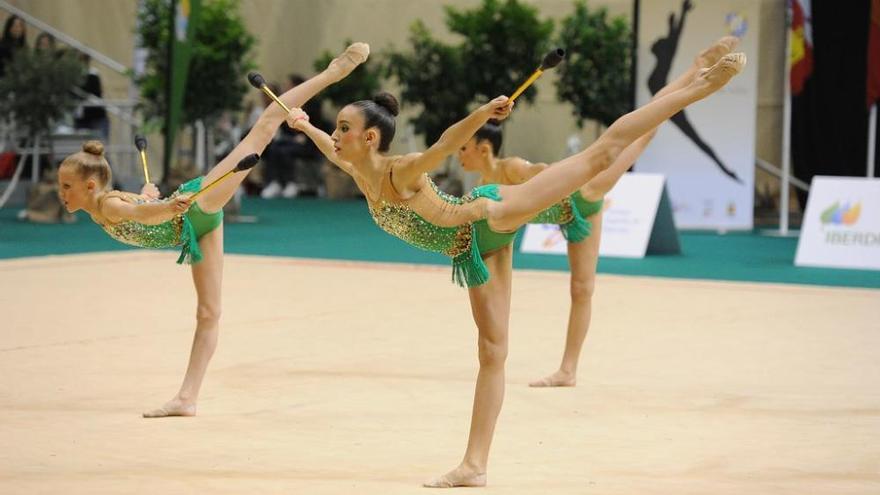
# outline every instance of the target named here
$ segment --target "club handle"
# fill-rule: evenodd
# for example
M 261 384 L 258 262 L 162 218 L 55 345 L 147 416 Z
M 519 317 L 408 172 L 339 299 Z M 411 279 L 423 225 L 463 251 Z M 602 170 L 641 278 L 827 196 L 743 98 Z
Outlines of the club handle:
M 252 168 L 259 162 L 260 158 L 259 154 L 254 153 L 245 156 L 237 163 L 235 168 L 227 172 L 220 177 L 198 191 L 190 197 L 190 201 L 195 201 L 196 198 L 214 187 L 234 173 L 247 170 Z
M 249 82 L 253 87 L 262 91 L 284 109 L 286 113 L 290 113 L 290 109 L 273 93 L 266 83 L 262 75 L 256 72 L 250 72 L 247 77 Z
M 512 102 L 516 100 L 530 85 L 542 75 L 543 71 L 544 70 L 538 69 L 510 96 L 509 100 Z
M 147 184 L 151 183 L 147 162 L 146 154 L 144 150 L 140 151 L 140 156 L 141 160 L 145 179 L 145 183 Z

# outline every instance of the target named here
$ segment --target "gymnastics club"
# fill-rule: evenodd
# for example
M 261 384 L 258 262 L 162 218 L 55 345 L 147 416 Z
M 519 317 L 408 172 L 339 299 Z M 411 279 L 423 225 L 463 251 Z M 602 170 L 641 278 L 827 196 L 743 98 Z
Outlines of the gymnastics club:
M 252 72 L 248 74 L 248 82 L 255 88 L 261 90 L 285 110 L 285 112 L 289 114 L 290 110 L 271 90 L 267 85 L 263 77 L 258 72 Z
M 145 151 L 147 146 L 147 141 L 145 137 L 139 134 L 134 137 L 135 145 L 140 154 L 141 161 L 143 166 L 143 170 L 145 178 L 145 183 L 150 183 L 149 170 L 148 172 L 147 160 Z
M 253 153 L 242 158 L 234 168 L 198 191 L 190 197 L 190 201 L 194 201 L 198 196 L 212 188 L 225 179 L 234 173 L 247 170 L 252 168 L 259 162 L 260 158 L 259 154 Z
M 533 83 L 541 76 L 543 72 L 556 66 L 562 61 L 565 55 L 565 50 L 561 48 L 556 48 L 546 54 L 539 68 L 535 70 L 529 78 L 510 96 L 509 101 L 512 103 L 517 98 Z

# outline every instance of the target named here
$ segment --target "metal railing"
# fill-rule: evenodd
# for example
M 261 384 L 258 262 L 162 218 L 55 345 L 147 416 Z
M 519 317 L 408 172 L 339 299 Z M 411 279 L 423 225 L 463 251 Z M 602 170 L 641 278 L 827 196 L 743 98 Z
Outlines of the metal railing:
M 72 88 L 73 92 L 84 100 L 82 104 L 104 107 L 119 125 L 114 127 L 118 132 L 113 133 L 109 143 L 105 143 L 105 151 L 114 171 L 114 175 L 121 183 L 130 183 L 140 176 L 137 161 L 137 153 L 131 144 L 135 133 L 140 124 L 135 115 L 136 99 L 132 98 L 120 100 L 99 98 L 78 88 Z M 28 13 L 4 0 L 0 0 L 0 9 L 19 17 L 27 24 L 52 35 L 56 40 L 78 51 L 89 55 L 93 61 L 105 66 L 112 71 L 129 78 L 130 72 L 128 67 Z M 14 130 L 7 131 L 12 134 L 6 141 L 16 143 L 20 138 Z M 53 141 L 60 140 L 66 143 L 71 141 L 64 136 L 59 135 L 51 137 Z M 75 132 L 65 136 L 68 137 L 80 137 L 88 135 L 80 132 Z M 40 153 L 49 152 L 45 142 L 38 148 Z M 38 169 L 32 173 L 32 180 L 40 178 Z M 55 154 L 68 149 L 62 144 L 62 149 L 54 148 Z M 22 150 L 24 155 L 31 150 Z
M 782 180 L 783 176 L 783 172 L 781 168 L 770 163 L 760 158 L 756 158 L 756 165 L 761 169 L 769 173 L 778 179 Z M 809 185 L 796 177 L 789 175 L 788 182 L 793 186 L 803 191 L 809 191 Z
M 94 60 L 123 75 L 128 75 L 128 67 L 104 54 L 90 47 L 61 31 L 20 9 L 10 4 L 4 0 L 0 0 L 0 8 L 23 19 L 26 23 L 52 35 L 59 41 L 79 51 L 87 54 Z

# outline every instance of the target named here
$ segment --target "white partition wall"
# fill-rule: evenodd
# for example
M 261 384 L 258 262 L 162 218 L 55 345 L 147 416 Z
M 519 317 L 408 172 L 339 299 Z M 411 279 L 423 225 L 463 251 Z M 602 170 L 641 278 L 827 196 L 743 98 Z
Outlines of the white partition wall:
M 662 175 L 652 174 L 629 173 L 624 175 L 611 191 L 606 195 L 603 211 L 599 256 L 640 258 L 648 254 L 671 254 L 680 252 L 680 245 Z M 530 224 L 526 228 L 520 250 L 527 253 L 566 254 L 567 244 L 557 225 L 544 225 Z

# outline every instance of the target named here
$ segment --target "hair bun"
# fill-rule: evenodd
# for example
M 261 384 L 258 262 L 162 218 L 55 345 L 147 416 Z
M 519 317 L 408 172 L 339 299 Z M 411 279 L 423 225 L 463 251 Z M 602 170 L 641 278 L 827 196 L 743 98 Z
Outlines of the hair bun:
M 489 118 L 491 119 L 488 119 L 487 124 L 498 127 L 502 126 L 501 125 L 501 121 L 497 119 L 493 118 Z
M 386 109 L 391 115 L 396 117 L 399 113 L 399 104 L 397 99 L 391 94 L 386 92 L 383 92 L 376 95 L 371 100 L 378 105 Z
M 100 141 L 92 140 L 93 141 L 88 141 L 83 144 L 82 149 L 85 152 L 97 156 L 103 156 L 104 152 L 104 145 Z

